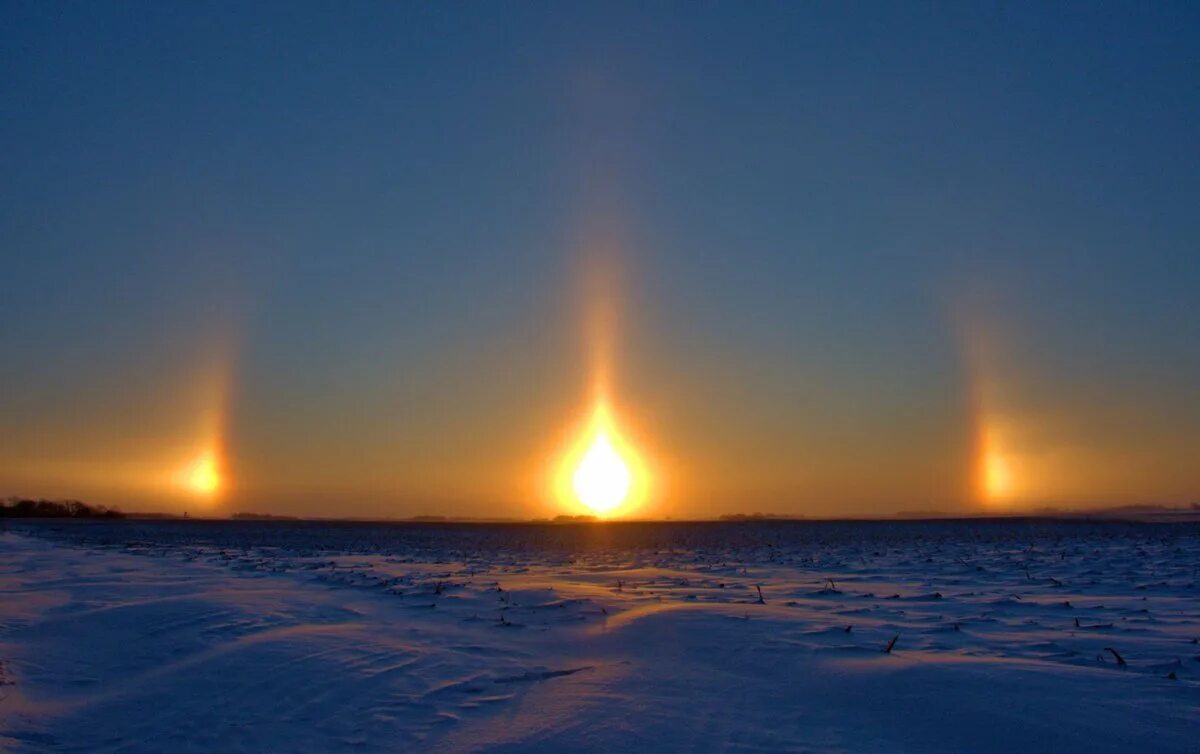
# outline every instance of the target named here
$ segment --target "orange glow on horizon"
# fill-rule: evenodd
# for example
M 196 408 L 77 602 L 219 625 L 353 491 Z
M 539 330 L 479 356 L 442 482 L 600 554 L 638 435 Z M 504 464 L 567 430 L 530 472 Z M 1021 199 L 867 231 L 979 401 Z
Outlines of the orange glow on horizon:
M 198 387 L 198 438 L 191 448 L 193 454 L 183 462 L 173 476 L 173 486 L 186 492 L 195 498 L 209 502 L 216 502 L 229 488 L 224 450 L 229 396 L 233 362 L 230 345 L 227 337 L 214 347 L 205 370 L 201 372 Z
M 1022 417 L 1014 412 L 1008 384 L 1013 380 L 1011 359 L 1001 357 L 1010 350 L 999 326 L 968 310 L 959 311 L 959 333 L 971 400 L 969 417 L 974 429 L 973 465 L 975 493 L 980 503 L 986 506 L 1013 505 L 1026 499 L 1033 490 L 1027 464 L 1023 463 L 1025 449 L 1021 439 Z
M 989 451 L 984 454 L 981 462 L 984 494 L 989 501 L 999 501 L 1010 497 L 1013 491 L 1014 480 L 1010 463 L 1003 455 L 994 451 Z
M 974 419 L 980 424 L 977 431 L 975 463 L 978 492 L 983 503 L 989 505 L 1015 502 L 1028 491 L 1023 485 L 1022 475 L 1018 474 L 1020 454 L 1014 446 L 1010 425 L 1004 417 L 981 408 Z
M 223 485 L 223 481 L 217 454 L 211 450 L 206 450 L 182 470 L 178 477 L 178 482 L 182 487 L 199 496 L 209 498 L 213 497 L 220 492 Z

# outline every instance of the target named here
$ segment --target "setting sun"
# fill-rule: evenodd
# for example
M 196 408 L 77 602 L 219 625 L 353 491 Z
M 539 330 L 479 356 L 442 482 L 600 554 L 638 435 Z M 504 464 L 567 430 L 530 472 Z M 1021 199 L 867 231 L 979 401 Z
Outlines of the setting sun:
M 591 446 L 577 467 L 572 478 L 572 487 L 580 502 L 597 513 L 604 514 L 622 503 L 628 495 L 631 481 L 631 475 L 628 467 L 614 448 L 607 435 L 601 431 L 595 438 Z
M 557 475 L 557 494 L 560 504 L 584 509 L 588 513 L 603 517 L 620 515 L 639 505 L 645 498 L 649 475 L 639 455 L 617 429 L 611 411 L 606 402 L 599 402 L 559 467 Z
M 185 469 L 181 476 L 181 481 L 184 486 L 199 495 L 210 496 L 214 494 L 221 488 L 221 478 L 216 458 L 212 452 L 206 452 Z

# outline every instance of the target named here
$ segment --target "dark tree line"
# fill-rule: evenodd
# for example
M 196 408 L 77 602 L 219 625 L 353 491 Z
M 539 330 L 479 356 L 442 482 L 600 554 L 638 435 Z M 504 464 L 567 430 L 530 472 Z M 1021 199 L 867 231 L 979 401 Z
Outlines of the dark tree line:
M 0 518 L 123 518 L 124 514 L 117 510 L 98 505 L 89 505 L 77 500 L 51 500 L 41 499 L 37 500 L 13 497 L 0 502 Z

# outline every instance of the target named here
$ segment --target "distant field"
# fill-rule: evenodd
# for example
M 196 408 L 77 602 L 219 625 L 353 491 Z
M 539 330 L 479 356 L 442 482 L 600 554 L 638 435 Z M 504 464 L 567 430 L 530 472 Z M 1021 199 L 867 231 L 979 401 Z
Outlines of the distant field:
M 1034 521 L 662 523 L 529 525 L 153 521 L 7 522 L 0 546 L 0 745 L 18 751 L 183 751 L 471 750 L 486 748 L 604 751 L 627 749 L 763 749 L 869 751 L 1195 751 L 1195 714 L 1200 701 L 1200 525 Z

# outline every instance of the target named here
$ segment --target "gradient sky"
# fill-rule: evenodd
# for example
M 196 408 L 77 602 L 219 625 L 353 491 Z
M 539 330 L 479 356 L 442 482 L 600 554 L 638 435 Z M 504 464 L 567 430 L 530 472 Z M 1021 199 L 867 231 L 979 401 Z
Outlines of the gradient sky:
M 892 3 L 3 3 L 0 110 L 0 287 L 0 494 L 71 496 L 130 509 L 380 516 L 427 514 L 530 516 L 569 512 L 547 494 L 549 471 L 590 407 L 597 306 L 612 312 L 610 391 L 625 434 L 653 468 L 654 488 L 639 515 L 703 516 L 749 510 L 826 515 L 1200 500 L 1200 6 L 1194 3 L 948 4 Z M 197 458 L 213 458 L 223 482 L 219 496 L 198 495 L 180 482 Z

